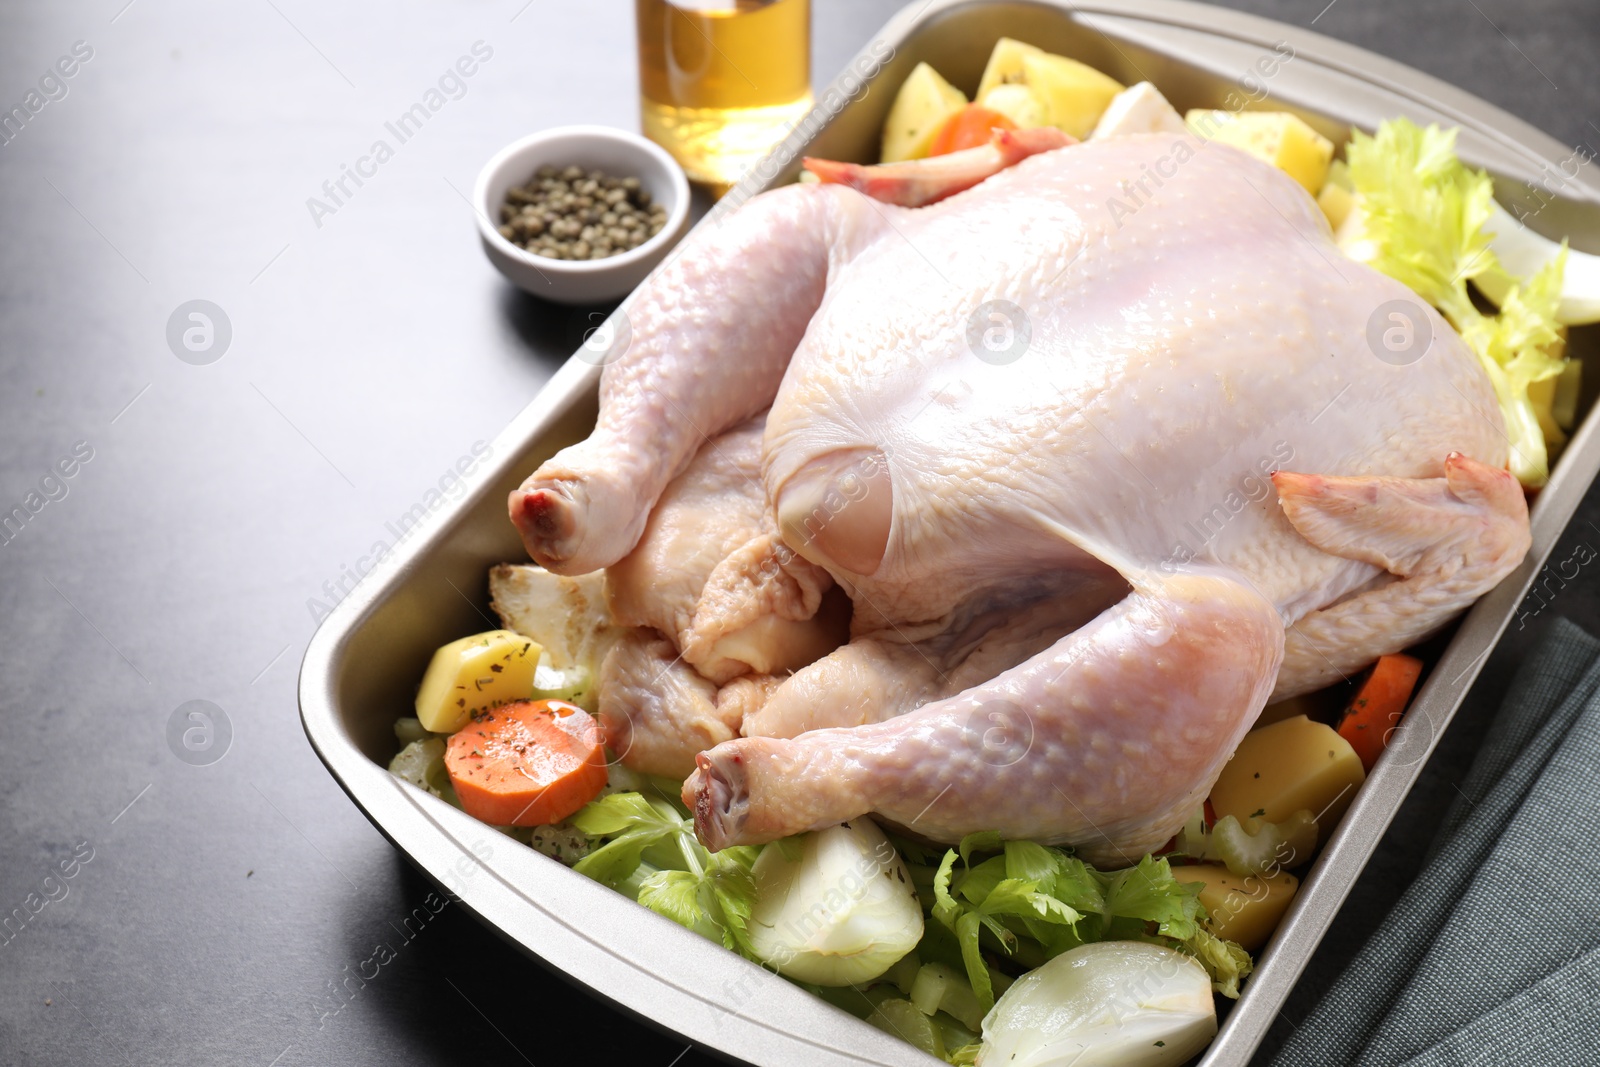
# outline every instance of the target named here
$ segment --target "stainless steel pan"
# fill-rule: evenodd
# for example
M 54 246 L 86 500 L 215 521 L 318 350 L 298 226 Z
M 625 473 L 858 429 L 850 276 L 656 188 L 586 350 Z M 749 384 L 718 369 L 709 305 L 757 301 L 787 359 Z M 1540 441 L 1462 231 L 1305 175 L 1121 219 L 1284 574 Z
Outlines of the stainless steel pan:
M 566 978 L 700 1045 L 764 1066 L 930 1062 L 921 1054 L 757 967 L 391 778 L 383 768 L 395 749 L 391 725 L 408 707 L 433 647 L 488 626 L 485 570 L 496 562 L 526 558 L 505 513 L 506 494 L 545 457 L 585 435 L 594 420 L 599 367 L 574 357 L 495 441 L 469 492 L 422 523 L 325 621 L 306 653 L 299 688 L 303 723 L 313 747 L 350 796 L 398 849 L 493 929 Z M 1242 98 L 1296 111 L 1339 144 L 1349 132 L 1397 115 L 1461 127 L 1461 155 L 1495 174 L 1501 200 L 1531 213 L 1533 227 L 1600 251 L 1600 193 L 1563 145 L 1482 100 L 1393 62 L 1292 26 L 1177 0 L 1079 4 L 934 0 L 904 8 L 821 98 L 818 109 L 733 191 L 729 204 L 794 179 L 801 154 L 868 162 L 896 87 L 917 61 L 926 60 L 961 88 L 973 89 L 993 41 L 1004 34 L 1082 59 L 1127 83 L 1150 79 L 1179 107 L 1235 107 Z M 1409 715 L 1408 727 L 1372 775 L 1321 856 L 1202 1065 L 1245 1065 L 1422 768 L 1423 764 L 1600 466 L 1600 430 L 1588 415 L 1533 508 L 1533 549 L 1521 567 L 1471 610 L 1444 649 Z M 1597 329 L 1574 330 L 1571 349 L 1593 360 Z

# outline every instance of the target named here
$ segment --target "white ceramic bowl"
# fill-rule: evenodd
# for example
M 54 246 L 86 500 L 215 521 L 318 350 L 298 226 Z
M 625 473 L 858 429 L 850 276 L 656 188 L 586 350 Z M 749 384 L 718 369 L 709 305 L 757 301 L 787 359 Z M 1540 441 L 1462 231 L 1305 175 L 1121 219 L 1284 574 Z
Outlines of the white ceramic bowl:
M 473 199 L 482 244 L 488 257 L 505 276 L 527 292 L 551 301 L 576 304 L 597 303 L 619 298 L 637 286 L 687 230 L 690 196 L 689 186 L 682 168 L 658 145 L 632 132 L 601 126 L 580 125 L 554 128 L 524 137 L 501 150 L 479 171 Z M 636 176 L 654 201 L 667 207 L 667 221 L 659 233 L 632 250 L 601 260 L 558 260 L 535 255 L 504 238 L 498 231 L 500 209 L 510 188 L 526 183 L 538 168 L 546 164 L 561 167 L 576 165 L 584 169 L 597 169 L 619 177 Z

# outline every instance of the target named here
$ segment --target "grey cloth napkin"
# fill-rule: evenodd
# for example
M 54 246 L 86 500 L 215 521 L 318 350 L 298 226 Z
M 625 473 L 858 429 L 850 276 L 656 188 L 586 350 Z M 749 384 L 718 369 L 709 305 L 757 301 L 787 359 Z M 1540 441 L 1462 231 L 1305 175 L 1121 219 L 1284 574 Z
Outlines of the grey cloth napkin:
M 1600 1063 L 1600 642 L 1572 623 L 1558 619 L 1545 641 L 1518 672 L 1455 803 L 1445 817 L 1423 870 L 1355 959 L 1271 1061 L 1273 1067 L 1356 1063 L 1364 1067 L 1485 1067 L 1504 1064 L 1590 1067 Z

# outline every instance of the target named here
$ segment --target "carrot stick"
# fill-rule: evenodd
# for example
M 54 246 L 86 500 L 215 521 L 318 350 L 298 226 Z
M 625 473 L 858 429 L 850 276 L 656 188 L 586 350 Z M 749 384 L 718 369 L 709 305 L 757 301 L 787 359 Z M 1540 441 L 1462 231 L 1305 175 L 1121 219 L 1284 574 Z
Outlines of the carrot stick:
M 533 826 L 554 823 L 576 812 L 599 794 L 608 779 L 599 725 L 585 712 L 573 704 L 555 700 L 509 702 L 482 713 L 450 737 L 445 754 L 446 768 L 465 812 L 495 826 Z
M 1337 731 L 1355 750 L 1367 771 L 1371 771 L 1405 712 L 1423 665 L 1421 661 L 1407 654 L 1382 655 L 1355 694 L 1339 723 Z

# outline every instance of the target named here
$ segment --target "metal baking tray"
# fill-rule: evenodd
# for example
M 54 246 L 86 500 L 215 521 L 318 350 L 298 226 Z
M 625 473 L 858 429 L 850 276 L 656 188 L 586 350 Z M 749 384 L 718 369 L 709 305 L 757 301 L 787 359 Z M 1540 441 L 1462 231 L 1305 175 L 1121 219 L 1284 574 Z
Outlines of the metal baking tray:
M 926 1064 L 928 1057 L 759 968 L 392 778 L 384 768 L 395 748 L 391 723 L 408 708 L 421 672 L 436 645 L 488 626 L 486 572 L 493 563 L 526 558 L 505 512 L 506 493 L 554 451 L 586 435 L 595 417 L 599 367 L 574 357 L 496 440 L 465 496 L 426 521 L 327 618 L 308 648 L 299 682 L 303 725 L 315 750 L 352 799 L 405 856 L 491 928 L 550 968 L 620 1008 L 731 1057 L 763 1065 Z M 1339 144 L 1350 131 L 1396 115 L 1460 127 L 1460 154 L 1497 176 L 1499 197 L 1547 235 L 1570 236 L 1575 247 L 1600 252 L 1600 190 L 1573 162 L 1575 153 L 1529 125 L 1463 92 L 1394 62 L 1296 27 L 1179 0 L 1110 0 L 1082 3 L 933 1 L 912 4 L 895 16 L 819 100 L 819 107 L 725 198 L 729 205 L 795 178 L 801 154 L 869 162 L 895 90 L 917 61 L 926 60 L 962 89 L 973 90 L 993 41 L 1004 34 L 1083 60 L 1128 83 L 1151 80 L 1180 108 L 1250 106 L 1292 109 Z M 1531 551 L 1521 567 L 1471 610 L 1445 645 L 1388 756 L 1379 764 L 1310 872 L 1295 902 L 1200 1065 L 1238 1067 L 1247 1063 L 1464 696 L 1600 467 L 1600 443 L 1590 386 L 1581 424 L 1533 507 Z M 1570 350 L 1595 362 L 1600 328 L 1574 329 Z M 1276 52 L 1281 59 L 1269 77 L 1257 63 Z

